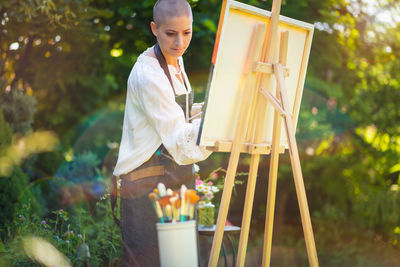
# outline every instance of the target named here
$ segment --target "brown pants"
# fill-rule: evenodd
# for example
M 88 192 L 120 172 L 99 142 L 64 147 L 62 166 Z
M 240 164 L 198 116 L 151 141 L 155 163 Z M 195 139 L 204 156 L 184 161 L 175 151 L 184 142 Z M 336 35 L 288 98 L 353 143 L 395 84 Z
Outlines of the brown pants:
M 164 149 L 162 149 L 162 154 L 156 153 L 146 162 L 138 168 L 136 170 L 152 166 L 163 165 L 165 170 L 163 175 L 147 177 L 132 182 L 128 180 L 122 179 L 120 192 L 121 198 L 120 203 L 121 229 L 124 248 L 124 266 L 138 266 L 145 267 L 160 266 L 156 226 L 158 220 L 152 204 L 148 195 L 157 185 L 160 182 L 164 183 L 166 187 L 177 191 L 183 183 L 189 188 L 194 188 L 195 179 L 193 169 L 193 165 L 178 165 L 173 161 Z

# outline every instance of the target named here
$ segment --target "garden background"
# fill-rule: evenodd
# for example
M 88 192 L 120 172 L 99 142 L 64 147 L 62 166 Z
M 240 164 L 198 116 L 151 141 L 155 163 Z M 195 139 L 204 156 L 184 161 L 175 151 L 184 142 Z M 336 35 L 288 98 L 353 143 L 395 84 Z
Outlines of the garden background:
M 33 266 L 38 263 L 30 258 L 45 252 L 47 258 L 55 257 L 77 266 L 88 262 L 93 266 L 119 266 L 121 254 L 120 232 L 111 217 L 107 187 L 116 160 L 121 133 L 128 75 L 139 54 L 156 41 L 149 28 L 154 0 L 7 0 L 0 3 L 0 266 Z M 281 15 L 315 24 L 315 29 L 297 132 L 301 160 L 318 253 L 321 266 L 400 266 L 400 125 L 400 59 L 400 4 L 395 0 L 283 0 Z M 288 153 L 280 159 L 277 200 L 272 256 L 272 266 L 304 266 L 308 264 Z M 192 44 L 183 58 L 198 102 L 203 101 L 221 4 L 220 0 L 192 0 L 194 19 Z M 265 156 L 260 163 L 247 258 L 247 266 L 258 266 L 261 262 L 269 157 Z M 240 225 L 247 176 L 239 176 L 245 184 L 236 186 L 228 218 L 233 225 Z M 229 154 L 215 153 L 208 159 L 200 164 L 200 174 L 204 177 L 218 167 L 226 168 Z M 269 10 L 273 1 L 241 0 L 246 3 Z M 239 172 L 248 172 L 249 157 L 244 155 L 240 159 Z M 43 248 L 51 243 L 64 257 L 55 250 Z

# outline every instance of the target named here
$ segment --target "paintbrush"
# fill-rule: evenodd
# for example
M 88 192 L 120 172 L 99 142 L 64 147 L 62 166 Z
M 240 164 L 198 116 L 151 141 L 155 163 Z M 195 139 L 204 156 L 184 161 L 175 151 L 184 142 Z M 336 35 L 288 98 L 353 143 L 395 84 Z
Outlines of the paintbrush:
M 173 195 L 173 193 L 172 189 L 168 188 L 166 191 L 166 195 L 171 196 Z
M 185 195 L 187 189 L 185 185 L 183 185 L 181 186 L 180 195 L 181 199 L 180 216 L 180 221 L 182 222 L 186 220 L 187 211 Z
M 179 219 L 179 211 L 177 207 L 177 204 L 178 196 L 174 196 L 176 195 L 173 196 L 169 199 L 171 204 L 172 210 L 172 220 L 173 222 L 177 222 Z
M 165 221 L 170 221 L 171 219 L 172 218 L 168 218 L 167 213 L 167 205 L 171 205 L 171 204 L 170 200 L 171 196 L 165 196 L 161 198 L 160 197 L 159 202 L 161 207 L 163 211 L 166 216 Z
M 163 217 L 163 213 L 161 209 L 160 204 L 157 200 L 158 196 L 154 193 L 150 193 L 149 196 L 149 197 L 153 204 L 153 206 L 156 212 L 157 216 L 158 217 L 160 222 L 163 223 L 165 222 Z
M 195 190 L 187 190 L 185 195 L 187 200 L 188 206 L 188 220 L 193 219 L 194 219 L 194 209 L 195 205 L 200 198 L 196 193 Z
M 181 204 L 181 200 L 178 195 L 178 198 L 176 202 L 177 216 L 177 221 L 180 221 L 180 212 Z
M 162 183 L 158 183 L 158 186 L 157 184 L 158 191 L 160 198 L 164 197 L 166 194 L 166 188 L 164 184 Z
M 166 214 L 166 222 L 171 222 L 172 218 L 171 220 L 172 216 L 172 208 L 170 204 L 167 204 L 165 208 Z
M 159 189 L 155 188 L 153 190 L 153 194 L 154 192 L 157 196 L 157 199 L 159 199 L 159 195 L 158 190 Z

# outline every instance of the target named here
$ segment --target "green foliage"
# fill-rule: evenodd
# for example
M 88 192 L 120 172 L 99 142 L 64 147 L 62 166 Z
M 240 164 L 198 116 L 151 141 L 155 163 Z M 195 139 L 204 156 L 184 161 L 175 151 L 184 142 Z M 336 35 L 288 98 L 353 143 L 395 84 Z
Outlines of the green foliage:
M 17 1 L 9 1 L 0 5 L 1 19 L 4 23 L 1 34 L 2 43 L 0 51 L 3 56 L 0 66 L 2 75 L 1 90 L 20 91 L 35 95 L 38 102 L 38 109 L 36 126 L 56 131 L 61 135 L 83 115 L 88 113 L 115 89 L 115 84 L 102 68 L 111 58 L 108 52 L 104 50 L 104 35 L 105 31 L 92 21 L 94 17 L 106 17 L 111 14 L 105 10 L 97 10 L 89 5 L 90 1 L 76 1 L 60 2 L 47 1 L 29 1 L 21 4 Z
M 314 216 L 316 243 L 318 248 L 319 262 L 321 266 L 366 266 L 370 267 L 377 266 L 396 266 L 400 264 L 398 256 L 398 249 L 391 243 L 384 240 L 383 237 L 367 228 L 353 226 L 346 223 L 340 223 L 329 221 Z M 305 250 L 304 242 L 300 242 L 296 245 L 299 250 L 299 255 L 304 255 L 302 267 L 308 265 L 305 253 L 300 252 Z
M 102 168 L 106 167 L 109 172 L 113 170 L 118 152 L 118 144 L 117 140 L 120 140 L 123 122 L 123 117 L 124 107 L 122 97 L 121 95 L 118 100 L 121 104 L 116 102 L 112 102 L 104 107 L 94 111 L 89 115 L 82 119 L 80 123 L 68 132 L 65 136 L 76 140 L 72 147 L 74 154 L 78 154 L 85 153 L 85 151 L 90 151 L 98 156 L 99 159 L 103 159 L 102 166 Z M 106 160 L 114 160 L 108 166 L 104 161 Z
M 99 167 L 100 162 L 96 154 L 90 152 L 78 155 L 69 161 L 64 161 L 55 174 L 55 177 L 50 181 L 49 196 L 49 208 L 52 209 L 59 208 L 63 205 L 77 204 L 82 202 L 98 200 L 104 193 L 106 189 L 104 178 Z
M 40 170 L 40 176 L 36 173 L 36 177 L 38 176 L 41 178 L 52 177 L 56 172 L 61 165 L 64 159 L 64 157 L 59 148 L 54 151 L 41 153 L 37 155 L 36 156 L 34 160 L 33 167 L 36 170 Z
M 89 215 L 86 210 L 81 209 L 81 210 L 77 212 L 81 229 L 85 229 L 87 240 L 90 250 L 91 256 L 90 263 L 94 266 L 111 266 L 111 263 L 119 262 L 118 258 L 122 258 L 122 241 L 119 227 L 115 223 L 112 216 L 109 195 L 105 195 L 96 203 L 94 215 Z M 116 211 L 118 211 L 120 207 L 116 206 Z
M 12 129 L 10 125 L 5 121 L 2 110 L 0 107 L 0 155 L 2 154 L 4 149 L 5 149 L 11 144 L 12 136 Z
M 398 139 L 400 134 L 398 124 L 399 114 L 393 103 L 399 102 L 398 73 L 398 61 L 394 59 L 398 51 L 392 48 L 399 46 L 394 32 L 398 26 L 382 25 L 365 7 L 363 2 L 356 4 L 346 1 L 332 1 L 325 10 L 320 10 L 324 23 L 319 24 L 315 32 L 298 131 L 298 139 L 301 143 L 303 173 L 306 180 L 311 210 L 316 218 L 341 225 L 346 224 L 353 228 L 362 227 L 381 234 L 384 241 L 399 241 L 394 229 L 400 224 L 400 218 L 397 214 L 400 204 L 397 189 L 399 181 L 397 171 L 390 171 L 398 162 L 400 150 Z M 388 9 L 375 3 L 376 5 L 375 15 Z M 349 244 L 349 254 L 354 248 L 353 244 Z M 336 251 L 345 255 L 345 251 Z M 350 265 L 345 262 L 338 265 Z
M 86 181 L 91 181 L 98 180 L 102 178 L 101 172 L 98 167 L 100 163 L 99 159 L 98 159 L 97 155 L 91 152 L 86 152 L 88 153 L 78 155 L 72 160 L 68 162 L 64 162 L 55 175 L 57 177 L 61 177 L 63 178 L 71 183 L 78 183 Z
M 30 96 L 19 91 L 12 90 L 14 91 L 3 93 L 0 96 L 0 107 L 3 111 L 4 117 L 7 122 L 12 126 L 14 132 L 19 132 L 23 134 L 27 132 L 30 129 L 33 122 L 33 117 L 36 110 L 36 101 L 34 96 Z
M 33 214 L 37 214 L 39 215 L 43 213 L 43 208 L 38 201 L 35 196 L 29 184 L 28 178 L 21 168 L 15 167 L 12 173 L 9 177 L 4 177 L 0 178 L 0 228 L 4 231 L 17 216 L 16 211 L 20 209 L 24 206 L 30 205 L 30 211 Z M 5 233 L 4 232 L 0 234 L 3 237 Z
M 78 208 L 70 212 L 61 209 L 53 211 L 46 219 L 42 219 L 32 211 L 30 205 L 24 205 L 18 212 L 19 216 L 13 221 L 14 226 L 15 236 L 9 237 L 3 244 L 2 252 L 0 250 L 0 263 L 3 262 L 11 266 L 43 266 L 30 259 L 24 250 L 22 242 L 26 237 L 31 236 L 40 237 L 49 242 L 64 255 L 67 256 L 71 263 L 75 266 L 82 266 L 85 262 L 94 266 L 110 266 L 111 263 L 118 261 L 117 258 L 121 256 L 122 250 L 122 243 L 119 230 L 112 219 L 108 196 L 104 196 L 101 201 L 97 202 L 95 211 L 90 215 L 85 208 Z M 85 243 L 89 249 L 90 257 L 87 257 L 87 253 Z
M 0 156 L 0 176 L 8 176 L 11 174 L 13 166 L 20 166 L 23 164 L 23 160 L 35 153 L 46 151 L 50 151 L 55 148 L 58 144 L 58 139 L 52 132 L 44 131 L 35 131 L 24 136 L 20 136 L 16 134 L 13 138 L 11 145 L 4 149 L 2 154 Z

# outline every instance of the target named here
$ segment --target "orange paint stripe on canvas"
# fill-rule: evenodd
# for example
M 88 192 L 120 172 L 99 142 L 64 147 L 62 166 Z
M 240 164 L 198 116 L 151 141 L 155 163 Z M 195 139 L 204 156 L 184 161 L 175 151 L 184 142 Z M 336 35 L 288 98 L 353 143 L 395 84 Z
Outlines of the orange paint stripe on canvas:
M 224 18 L 226 5 L 227 4 L 227 0 L 223 0 L 222 6 L 221 9 L 220 16 L 219 20 L 217 33 L 215 41 L 213 53 L 212 60 L 212 64 L 215 65 L 217 53 L 218 51 L 219 42 L 221 33 L 222 26 Z

